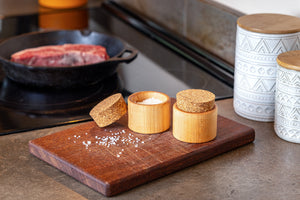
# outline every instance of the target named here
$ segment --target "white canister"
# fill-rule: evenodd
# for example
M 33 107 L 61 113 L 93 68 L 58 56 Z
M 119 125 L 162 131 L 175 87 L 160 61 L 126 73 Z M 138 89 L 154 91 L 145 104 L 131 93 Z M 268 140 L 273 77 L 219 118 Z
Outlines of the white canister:
M 276 14 L 254 14 L 240 17 L 237 22 L 236 48 L 235 57 L 234 91 L 234 108 L 236 113 L 245 118 L 253 120 L 266 122 L 274 120 L 275 98 L 275 89 L 277 65 L 276 59 L 279 54 L 288 51 L 300 49 L 300 18 L 286 15 Z
M 278 56 L 277 61 L 278 65 L 277 74 L 276 86 L 275 101 L 275 117 L 274 128 L 276 133 L 279 137 L 283 139 L 291 142 L 300 143 L 300 50 L 296 51 L 292 51 L 283 53 Z

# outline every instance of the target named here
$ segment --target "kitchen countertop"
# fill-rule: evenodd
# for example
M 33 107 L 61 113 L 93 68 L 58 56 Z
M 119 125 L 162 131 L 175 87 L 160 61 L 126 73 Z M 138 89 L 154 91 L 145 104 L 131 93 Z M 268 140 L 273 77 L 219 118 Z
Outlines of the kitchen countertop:
M 267 123 L 251 121 L 240 117 L 234 113 L 232 105 L 232 99 L 225 100 L 217 101 L 219 109 L 219 114 L 223 116 L 254 128 L 256 133 L 256 138 L 254 143 L 244 146 L 188 168 L 137 187 L 129 191 L 110 198 L 111 199 L 274 199 L 300 199 L 300 149 L 298 144 L 290 143 L 283 140 L 276 136 L 273 127 L 273 123 Z M 31 131 L 3 136 L 0 136 L 0 199 L 6 200 L 17 199 L 70 199 L 74 200 L 81 199 L 106 199 L 106 197 L 82 184 L 74 179 L 30 154 L 28 148 L 28 142 L 33 139 L 38 138 L 65 129 L 79 125 L 77 124 Z

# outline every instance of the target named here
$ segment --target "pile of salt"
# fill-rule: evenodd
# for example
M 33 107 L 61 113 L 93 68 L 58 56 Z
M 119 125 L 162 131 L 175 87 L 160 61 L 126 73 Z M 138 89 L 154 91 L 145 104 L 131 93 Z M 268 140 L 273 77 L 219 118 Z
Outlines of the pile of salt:
M 159 99 L 157 99 L 152 97 L 147 99 L 146 99 L 140 102 L 136 102 L 139 104 L 149 105 L 158 104 L 162 103 L 163 102 Z

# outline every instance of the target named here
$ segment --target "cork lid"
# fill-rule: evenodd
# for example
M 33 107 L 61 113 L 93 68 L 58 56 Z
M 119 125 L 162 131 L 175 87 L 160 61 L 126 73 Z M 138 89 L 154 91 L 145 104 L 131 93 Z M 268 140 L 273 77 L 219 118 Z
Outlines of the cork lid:
M 253 32 L 271 34 L 286 34 L 300 32 L 300 18 L 292 16 L 280 14 L 273 14 L 261 13 L 263 14 L 258 14 L 246 15 L 239 18 L 238 18 L 237 22 L 238 26 L 246 30 Z
M 215 95 L 211 92 L 205 90 L 197 89 L 188 89 L 178 92 L 176 95 L 177 103 L 177 107 L 182 110 L 186 112 L 195 112 L 199 113 L 206 112 L 212 110 L 215 106 Z
M 299 71 L 300 71 L 300 50 L 295 50 L 297 51 L 291 51 L 283 53 L 282 52 L 279 56 L 278 54 L 277 61 L 278 65 L 279 65 L 285 68 L 294 70 Z
M 127 105 L 124 99 L 121 94 L 122 93 L 117 93 L 115 94 L 110 96 L 100 102 L 94 107 L 92 109 L 89 114 L 99 127 L 104 127 L 109 125 L 115 122 L 121 118 L 121 117 L 127 113 Z

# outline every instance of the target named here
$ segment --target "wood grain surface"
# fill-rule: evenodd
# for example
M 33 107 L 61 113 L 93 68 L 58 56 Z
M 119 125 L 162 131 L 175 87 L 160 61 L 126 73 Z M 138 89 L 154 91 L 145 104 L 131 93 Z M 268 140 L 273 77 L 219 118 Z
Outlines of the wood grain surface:
M 184 143 L 174 138 L 172 134 L 172 128 L 164 133 L 149 135 L 135 133 L 127 128 L 127 114 L 117 122 L 105 128 L 99 128 L 94 121 L 83 123 L 75 127 L 36 139 L 29 142 L 29 149 L 32 154 L 106 196 L 112 196 L 128 190 L 142 184 L 166 175 L 195 164 L 254 141 L 255 134 L 253 129 L 218 115 L 218 122 L 217 137 L 213 140 L 207 143 L 197 144 Z
M 169 96 L 163 93 L 154 91 L 142 91 L 131 94 L 128 98 L 128 127 L 132 130 L 138 133 L 149 134 L 160 133 L 165 131 L 170 128 L 171 120 L 171 100 Z M 154 98 L 162 102 L 161 103 L 149 105 L 150 104 L 142 104 L 137 102 L 142 102 L 150 98 Z
M 277 63 L 282 67 L 293 70 L 300 71 L 300 50 L 296 50 L 294 51 L 290 51 L 279 54 L 277 58 Z
M 173 136 L 177 139 L 184 142 L 193 143 L 200 143 L 207 142 L 212 140 L 216 137 L 217 133 L 217 120 L 218 108 L 216 105 L 212 110 L 205 112 L 200 113 L 192 112 L 186 112 L 179 109 L 176 102 L 173 106 Z
M 300 32 L 300 18 L 293 16 L 271 13 L 260 13 L 258 14 L 244 15 L 237 20 L 237 24 L 242 28 L 246 30 L 259 33 L 272 34 L 287 34 Z

